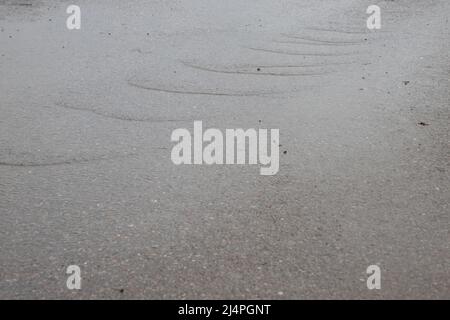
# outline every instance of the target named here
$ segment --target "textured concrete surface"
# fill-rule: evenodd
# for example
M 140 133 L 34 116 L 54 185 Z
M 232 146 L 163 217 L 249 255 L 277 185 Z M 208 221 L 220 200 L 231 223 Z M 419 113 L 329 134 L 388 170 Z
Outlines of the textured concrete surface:
M 191 298 L 374 299 L 450 298 L 449 205 L 449 66 L 450 2 L 446 0 L 409 1 L 347 0 L 262 0 L 58 1 L 0 1 L 0 298 L 143 299 Z M 182 127 L 192 129 L 193 120 L 202 120 L 205 127 L 226 128 L 279 128 L 281 136 L 280 172 L 275 176 L 259 176 L 259 166 L 175 166 L 170 160 L 172 130 Z M 82 8 L 82 30 L 70 31 L 65 26 L 67 6 L 75 2 Z M 73 264 L 82 267 L 82 290 L 70 292 L 66 287 L 66 267 Z M 382 30 L 371 31 L 366 28 L 366 8 L 373 3 L 382 8 Z M 366 267 L 377 263 L 382 271 L 382 290 L 367 290 Z

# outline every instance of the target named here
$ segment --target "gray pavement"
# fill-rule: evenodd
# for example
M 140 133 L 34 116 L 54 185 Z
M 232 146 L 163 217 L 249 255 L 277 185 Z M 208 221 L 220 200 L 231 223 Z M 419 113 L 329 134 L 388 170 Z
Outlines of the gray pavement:
M 449 205 L 450 201 L 449 94 L 450 2 L 445 0 L 410 1 L 322 0 L 232 0 L 96 1 L 0 0 L 0 299 L 223 299 L 395 299 L 450 299 Z M 261 176 L 257 165 L 174 165 L 171 160 L 171 132 L 178 127 L 192 129 L 194 120 L 201 120 L 207 128 L 278 128 L 280 132 L 280 172 L 274 176 Z M 382 8 L 382 29 L 370 31 L 366 27 L 366 8 L 373 3 Z M 66 267 L 78 264 L 82 273 L 82 290 L 66 289 Z M 66 29 L 67 5 L 76 3 L 81 9 L 81 30 Z M 368 290 L 366 268 L 375 264 L 381 267 L 381 290 Z

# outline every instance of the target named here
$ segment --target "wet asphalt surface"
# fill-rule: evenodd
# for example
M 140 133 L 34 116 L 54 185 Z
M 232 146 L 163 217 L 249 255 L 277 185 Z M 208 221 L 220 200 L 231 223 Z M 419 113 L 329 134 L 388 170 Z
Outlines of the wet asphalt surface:
M 450 2 L 444 0 L 394 1 L 319 0 L 315 1 L 217 1 L 205 0 L 183 1 L 77 1 L 82 13 L 81 30 L 70 31 L 65 26 L 67 1 L 0 1 L 0 298 L 70 299 L 261 299 L 391 299 L 450 299 L 449 193 L 449 33 Z M 171 132 L 178 127 L 192 129 L 194 120 L 202 120 L 205 128 L 278 128 L 280 132 L 280 172 L 274 176 L 259 176 L 259 165 L 175 166 L 171 160 Z M 373 31 L 366 29 L 367 6 L 378 3 L 382 10 L 382 29 Z M 69 291 L 66 286 L 66 267 L 75 264 L 81 266 L 82 290 Z M 382 290 L 367 290 L 367 266 L 378 264 L 382 274 Z

